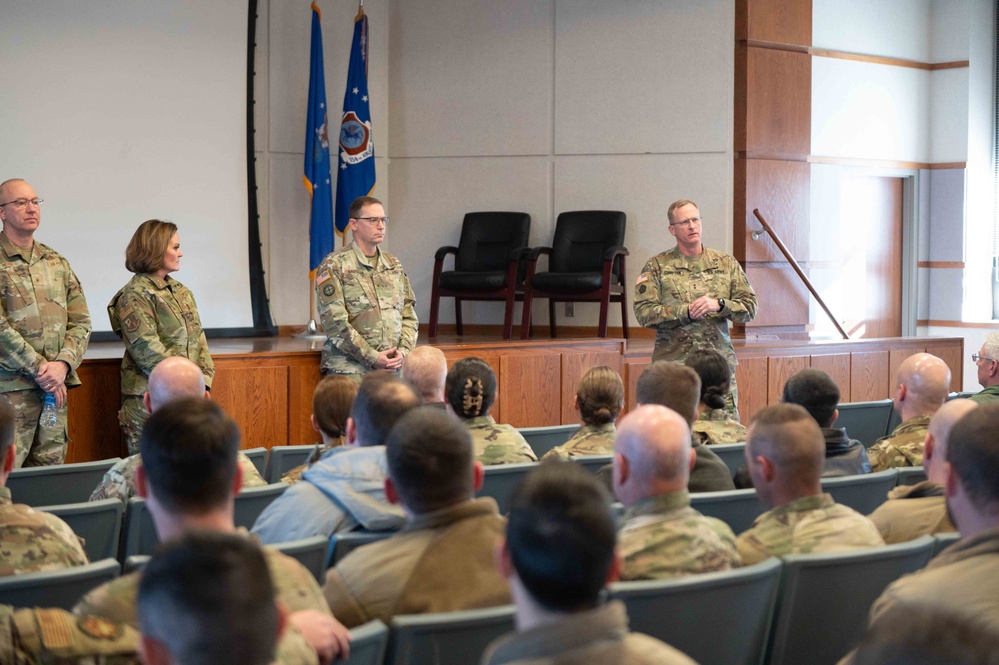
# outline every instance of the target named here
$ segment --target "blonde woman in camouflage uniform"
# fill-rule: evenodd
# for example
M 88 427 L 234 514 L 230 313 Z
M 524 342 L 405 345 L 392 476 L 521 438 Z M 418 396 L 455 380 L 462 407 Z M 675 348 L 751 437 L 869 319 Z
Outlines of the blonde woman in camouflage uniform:
M 193 295 L 189 289 L 168 275 L 180 269 L 181 250 L 176 224 L 154 219 L 140 225 L 126 248 L 126 269 L 136 274 L 112 299 L 108 306 L 108 313 L 113 331 L 123 339 L 126 349 L 121 368 L 122 407 L 119 412 L 119 421 L 126 440 L 129 454 L 137 454 L 142 427 L 149 415 L 143 404 L 142 397 L 147 388 L 149 374 L 160 361 L 170 356 L 182 356 L 197 364 L 204 375 L 206 388 L 210 390 L 215 371 Z
M 731 372 L 726 358 L 720 353 L 711 349 L 698 349 L 691 352 L 684 363 L 693 369 L 701 379 L 700 400 L 698 404 L 698 417 L 692 427 L 693 435 L 706 445 L 727 444 L 745 442 L 749 428 L 729 417 L 727 409 L 727 400 L 731 383 Z
M 461 419 L 471 435 L 476 459 L 486 465 L 532 462 L 537 461 L 537 457 L 523 436 L 512 425 L 498 424 L 488 413 L 495 399 L 497 388 L 496 374 L 486 362 L 478 358 L 468 358 L 457 361 L 448 373 L 445 385 L 445 395 L 451 410 Z
M 614 453 L 615 423 L 624 403 L 624 389 L 622 380 L 618 373 L 608 366 L 600 366 L 589 369 L 580 380 L 573 406 L 580 414 L 583 427 L 565 444 L 554 448 L 544 455 L 542 461 L 553 459 L 567 459 L 577 456 L 610 454 Z

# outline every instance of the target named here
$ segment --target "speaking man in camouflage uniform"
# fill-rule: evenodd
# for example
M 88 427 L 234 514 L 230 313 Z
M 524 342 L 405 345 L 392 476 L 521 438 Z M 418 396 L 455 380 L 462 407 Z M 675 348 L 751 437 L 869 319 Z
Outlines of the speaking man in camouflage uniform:
M 691 447 L 691 432 L 684 418 L 664 406 L 648 405 L 639 407 L 623 418 L 615 441 L 614 474 L 614 493 L 626 509 L 618 540 L 623 559 L 621 578 L 626 580 L 671 578 L 699 573 L 727 570 L 740 565 L 734 534 L 729 526 L 720 520 L 703 515 L 692 507 L 687 484 L 696 456 Z
M 897 467 L 921 466 L 923 462 L 923 448 L 931 416 L 947 401 L 951 377 L 950 368 L 939 358 L 927 353 L 917 353 L 904 360 L 897 370 L 893 399 L 894 409 L 902 419 L 902 423 L 889 435 L 878 440 L 868 451 L 873 472 L 877 472 Z
M 731 390 L 727 396 L 728 410 L 734 420 L 738 420 L 735 368 L 738 363 L 729 336 L 729 319 L 741 323 L 752 321 L 757 311 L 756 295 L 739 263 L 730 255 L 706 248 L 701 243 L 701 218 L 697 205 L 690 200 L 678 200 L 668 208 L 669 232 L 678 241 L 675 248 L 654 257 L 647 262 L 636 282 L 634 297 L 634 312 L 641 325 L 656 329 L 656 341 L 652 359 L 683 362 L 689 352 L 698 348 L 713 348 L 725 356 L 731 367 Z
M 317 306 L 322 326 L 328 338 L 322 352 L 321 369 L 324 374 L 334 373 L 350 375 L 359 380 L 361 375 L 374 369 L 400 371 L 405 356 L 416 346 L 418 325 L 415 309 L 415 297 L 407 276 L 397 258 L 379 249 L 389 222 L 381 202 L 366 196 L 355 199 L 351 205 L 349 225 L 353 235 L 352 243 L 326 257 L 317 269 L 316 284 Z
M 884 541 L 874 523 L 849 507 L 837 504 L 830 495 L 823 493 L 820 479 L 823 468 L 825 443 L 819 426 L 802 406 L 791 404 L 776 404 L 763 409 L 753 417 L 746 446 L 746 457 L 753 483 L 760 501 L 771 510 L 756 519 L 752 527 L 738 536 L 737 544 L 744 566 L 757 563 L 769 557 L 790 554 L 839 551 L 882 545 Z
M 40 200 L 31 186 L 20 178 L 0 182 L 0 220 L 3 224 L 0 240 L 0 388 L 17 411 L 17 466 L 36 466 L 63 463 L 67 445 L 65 401 L 68 387 L 81 384 L 76 372 L 86 350 L 91 330 L 90 316 L 82 289 L 67 260 L 47 246 L 34 241 L 33 236 L 40 223 Z M 54 394 L 59 411 L 55 427 L 43 427 L 39 421 L 46 392 Z

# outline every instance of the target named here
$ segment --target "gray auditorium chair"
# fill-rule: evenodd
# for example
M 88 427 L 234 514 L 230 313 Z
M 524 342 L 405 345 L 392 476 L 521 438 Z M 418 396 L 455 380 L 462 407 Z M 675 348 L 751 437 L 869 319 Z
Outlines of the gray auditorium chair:
M 740 467 L 746 464 L 745 453 L 745 441 L 738 443 L 712 445 L 708 448 L 726 463 L 733 477 Z
M 51 571 L 15 575 L 0 577 L 0 602 L 17 607 L 33 607 L 56 608 L 71 610 L 83 595 L 92 589 L 119 576 L 121 568 L 116 559 L 104 559 L 93 563 Z
M 388 538 L 394 535 L 399 531 L 365 531 L 361 530 L 335 534 L 329 539 L 329 547 L 326 559 L 326 567 L 330 568 L 354 550 L 364 545 Z
M 603 455 L 592 455 L 578 456 L 570 458 L 572 462 L 578 464 L 591 473 L 596 476 L 601 469 L 613 463 L 614 454 L 605 454 Z
M 525 438 L 539 460 L 553 448 L 562 445 L 568 441 L 581 427 L 577 424 L 571 425 L 560 425 L 544 427 L 518 428 L 518 432 Z
M 335 661 L 341 665 L 383 665 L 389 634 L 388 628 L 382 621 L 375 619 L 350 630 L 350 657 L 344 660 Z
M 90 561 L 117 557 L 122 524 L 124 506 L 120 499 L 111 498 L 99 501 L 45 506 L 36 509 L 58 516 L 67 523 L 76 535 L 84 539 L 84 548 Z
M 55 505 L 86 502 L 105 474 L 120 458 L 115 457 L 101 461 L 15 469 L 9 474 L 6 485 L 11 492 L 14 502 L 34 506 Z
M 277 482 L 269 485 L 243 488 L 236 497 L 234 504 L 234 521 L 236 526 L 251 529 L 259 516 L 268 505 L 290 487 L 287 483 Z
M 267 448 L 261 447 L 250 449 L 240 451 L 252 461 L 258 472 L 262 475 L 263 477 L 266 471 L 268 452 Z
M 713 492 L 691 493 L 691 506 L 707 516 L 718 518 L 730 526 L 734 533 L 738 534 L 750 528 L 756 518 L 768 509 L 759 501 L 755 489 L 744 489 Z
M 934 541 L 932 556 L 935 557 L 945 550 L 948 547 L 956 542 L 960 539 L 960 534 L 956 532 L 950 533 L 941 533 L 933 535 Z
M 897 469 L 890 469 L 881 472 L 840 477 L 821 478 L 822 490 L 830 494 L 836 502 L 847 506 L 864 515 L 868 515 L 887 500 L 887 494 L 896 485 L 898 474 Z
M 321 585 L 325 580 L 325 576 L 330 537 L 314 536 L 308 538 L 281 543 L 277 543 L 272 546 L 284 554 L 297 560 L 307 568 L 315 577 Z
M 267 470 L 264 476 L 270 484 L 280 482 L 282 476 L 289 471 L 305 463 L 316 449 L 318 445 L 296 445 L 292 446 L 275 446 L 270 449 L 267 464 Z
M 631 630 L 653 636 L 681 650 L 702 665 L 761 665 L 772 623 L 782 568 L 781 560 L 769 557 L 765 561 L 749 566 L 721 572 L 692 575 L 666 580 L 617 582 L 610 586 L 610 597 L 624 602 L 627 607 Z
M 525 463 L 494 465 L 486 466 L 485 469 L 482 487 L 476 494 L 477 497 L 490 497 L 496 500 L 501 514 L 505 514 L 508 510 L 509 498 L 514 488 L 526 474 L 538 466 L 534 461 Z
M 871 605 L 888 585 L 903 575 L 920 569 L 929 561 L 935 541 L 930 535 L 900 544 L 830 553 L 785 555 L 784 560 L 784 574 L 777 606 L 778 610 L 770 648 L 769 665 L 833 665 L 857 645 L 865 630 Z
M 905 486 L 917 484 L 928 479 L 926 473 L 924 466 L 918 466 L 916 467 L 905 467 L 897 468 L 898 476 L 896 486 Z
M 511 605 L 497 607 L 453 612 L 395 616 L 391 621 L 388 654 L 385 661 L 386 665 L 466 665 L 480 662 L 482 654 L 490 642 L 504 634 L 513 631 L 515 608 Z
M 839 415 L 832 427 L 846 428 L 847 433 L 851 438 L 859 440 L 868 448 L 878 439 L 885 436 L 889 432 L 888 424 L 893 412 L 892 400 L 887 399 L 875 401 L 843 403 L 838 405 Z

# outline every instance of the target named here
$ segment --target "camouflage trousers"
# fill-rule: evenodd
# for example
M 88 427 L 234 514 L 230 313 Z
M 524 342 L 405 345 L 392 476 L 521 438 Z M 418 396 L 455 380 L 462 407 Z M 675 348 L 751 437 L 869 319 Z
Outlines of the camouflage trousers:
M 118 418 L 127 446 L 128 455 L 133 455 L 139 453 L 139 442 L 143 427 L 150 414 L 146 411 L 142 396 L 124 395 L 122 399 L 122 405 L 118 413 Z
M 39 421 L 46 392 L 39 389 L 7 392 L 3 393 L 15 410 L 15 423 L 16 467 L 44 466 L 62 464 L 65 460 L 68 442 L 67 429 L 67 410 L 65 406 L 57 411 L 57 424 L 52 427 L 43 427 Z

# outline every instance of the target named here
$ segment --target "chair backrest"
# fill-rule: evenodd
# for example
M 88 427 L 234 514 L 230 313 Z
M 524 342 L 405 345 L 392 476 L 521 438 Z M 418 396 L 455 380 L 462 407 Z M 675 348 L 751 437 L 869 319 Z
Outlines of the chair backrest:
M 324 582 L 330 538 L 322 536 L 313 536 L 313 537 L 272 545 L 279 551 L 297 560 L 311 572 L 320 584 Z
M 571 461 L 581 466 L 595 476 L 602 468 L 613 463 L 614 454 L 605 454 L 603 455 L 588 455 L 572 457 Z
M 264 476 L 268 483 L 275 483 L 280 482 L 282 476 L 289 471 L 307 462 L 310 456 L 316 449 L 316 445 L 296 445 L 294 446 L 275 446 L 270 449 L 267 462 L 266 472 Z
M 353 531 L 335 534 L 330 538 L 326 560 L 326 569 L 334 566 L 356 548 L 396 535 L 397 531 Z
M 833 426 L 839 428 L 845 428 L 847 433 L 851 438 L 859 440 L 868 448 L 878 439 L 886 435 L 889 431 L 888 426 L 889 420 L 893 411 L 892 400 L 886 399 L 877 401 L 842 403 L 838 405 L 839 415 Z
M 17 607 L 31 607 L 60 608 L 70 611 L 81 597 L 92 589 L 119 576 L 121 568 L 116 559 L 104 559 L 90 564 L 57 570 L 0 577 L 0 602 Z
M 746 464 L 745 451 L 745 441 L 738 443 L 712 445 L 708 448 L 715 453 L 723 460 L 734 477 L 740 466 Z
M 15 502 L 32 506 L 55 505 L 86 502 L 101 481 L 104 475 L 120 458 L 116 457 L 100 461 L 14 469 L 9 475 L 6 484 Z
M 509 497 L 513 489 L 526 474 L 538 466 L 534 461 L 525 463 L 496 465 L 486 466 L 482 486 L 476 494 L 477 497 L 490 497 L 496 500 L 501 514 L 505 514 L 508 509 Z
M 626 225 L 626 214 L 620 211 L 588 210 L 563 212 L 558 215 L 552 246 L 552 252 L 549 263 L 549 271 L 554 272 L 600 272 L 603 268 L 604 253 L 610 248 L 624 245 Z M 619 283 L 622 281 L 620 256 L 614 263 L 614 272 Z
M 499 607 L 453 612 L 395 616 L 390 623 L 390 635 L 386 665 L 465 665 L 479 662 L 486 647 L 497 637 L 514 630 L 514 606 L 508 605 Z
M 567 442 L 579 429 L 580 425 L 557 425 L 557 426 L 522 428 L 518 428 L 519 433 L 523 436 L 539 459 L 552 449 Z
M 899 544 L 834 553 L 788 555 L 784 557 L 784 573 L 778 604 L 778 610 L 770 651 L 769 665 L 796 665 L 803 663 L 818 665 L 834 665 L 855 646 L 864 634 L 871 605 L 889 584 L 903 575 L 920 569 L 929 561 L 934 541 L 929 535 L 915 540 Z
M 510 253 L 515 249 L 528 247 L 531 219 L 529 214 L 520 212 L 473 212 L 465 214 L 463 222 L 454 268 L 458 271 L 480 272 L 485 271 L 506 271 Z
M 960 539 L 960 534 L 956 531 L 951 533 L 939 533 L 933 535 L 934 541 L 932 556 L 935 557 L 948 547 Z
M 84 548 L 90 561 L 95 561 L 117 557 L 124 510 L 124 504 L 117 497 L 91 502 L 55 505 L 40 507 L 38 510 L 54 514 L 67 523 L 76 535 L 84 539 Z
M 267 448 L 261 447 L 250 449 L 240 451 L 252 461 L 258 472 L 263 476 L 266 471 L 268 451 Z
M 620 582 L 610 585 L 610 597 L 623 601 L 627 607 L 631 630 L 658 638 L 682 651 L 702 665 L 761 665 L 773 619 L 782 566 L 780 559 L 770 558 L 757 564 L 724 572 L 702 574 L 667 580 Z
M 756 518 L 768 509 L 760 502 L 754 489 L 744 489 L 715 492 L 691 493 L 691 506 L 706 516 L 718 518 L 730 526 L 734 533 L 738 534 L 750 528 Z
M 916 467 L 902 467 L 897 469 L 897 485 L 900 486 L 914 485 L 927 479 L 926 469 L 922 466 Z
M 849 507 L 864 515 L 868 515 L 887 500 L 887 494 L 896 485 L 898 474 L 897 469 L 889 469 L 881 472 L 840 477 L 821 478 L 821 483 L 824 492 L 828 492 L 836 502 Z
M 350 634 L 350 657 L 344 660 L 337 660 L 342 665 L 383 665 L 389 634 L 388 627 L 382 622 L 376 619 L 351 629 Z
M 251 529 L 262 512 L 279 496 L 291 486 L 286 483 L 277 482 L 263 486 L 243 488 L 235 498 L 234 507 L 234 521 L 236 526 Z
M 122 565 L 122 574 L 127 575 L 131 573 L 142 569 L 151 559 L 151 555 L 133 555 L 127 557 Z

